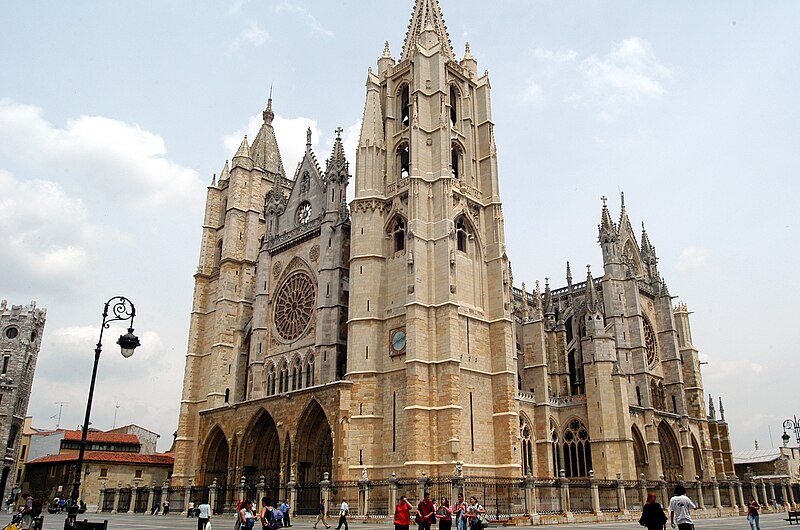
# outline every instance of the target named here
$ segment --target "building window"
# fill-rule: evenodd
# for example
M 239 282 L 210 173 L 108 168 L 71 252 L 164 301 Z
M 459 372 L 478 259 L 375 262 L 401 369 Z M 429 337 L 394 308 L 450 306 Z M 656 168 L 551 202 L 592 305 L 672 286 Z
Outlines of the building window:
M 14 326 L 9 326 L 5 331 L 5 336 L 9 339 L 14 339 L 18 336 L 19 332 L 18 328 Z
M 218 242 L 216 247 L 214 261 L 214 265 L 213 265 L 215 269 L 219 269 L 220 268 L 221 260 L 223 245 L 223 241 L 220 239 Z
M 590 442 L 588 430 L 581 421 L 574 419 L 569 424 L 563 435 L 563 444 L 562 442 L 564 470 L 567 478 L 578 477 L 587 477 L 592 467 Z
M 55 478 L 56 474 L 56 466 L 51 466 L 49 472 L 49 477 L 51 478 Z
M 7 443 L 7 448 L 13 448 L 15 444 L 18 431 L 18 427 L 16 424 L 12 424 L 11 429 L 10 427 L 9 435 Z
M 21 468 L 17 470 L 17 473 L 15 483 L 18 484 L 21 482 L 22 474 L 22 470 Z
M 468 226 L 463 215 L 456 220 L 456 227 L 457 247 L 458 251 L 465 252 L 467 251 L 467 241 L 469 237 L 469 231 Z
M 28 446 L 24 445 L 21 448 L 19 458 L 20 461 L 24 461 L 27 447 Z
M 459 179 L 461 178 L 461 165 L 462 155 L 461 148 L 457 144 L 453 144 L 451 148 L 451 174 L 452 178 Z
M 647 318 L 643 318 L 643 324 L 644 338 L 646 355 L 648 367 L 652 369 L 659 360 L 658 351 L 657 339 L 652 325 Z
M 450 116 L 451 124 L 454 128 L 457 124 L 458 116 L 458 110 L 459 94 L 458 90 L 454 85 L 450 85 Z
M 273 365 L 270 365 L 268 369 L 267 384 L 267 390 L 266 388 L 267 395 L 275 395 L 276 384 L 275 369 Z
M 307 362 L 306 373 L 306 386 L 310 387 L 315 385 L 315 360 L 313 355 L 310 355 Z
M 392 228 L 392 236 L 394 243 L 394 252 L 400 252 L 405 250 L 405 224 L 402 218 L 398 217 L 395 221 Z
M 137 469 L 136 471 L 135 469 L 135 478 L 142 478 L 142 471 L 141 469 Z
M 406 128 L 409 126 L 410 118 L 410 92 L 408 84 L 403 84 L 400 90 L 400 118 L 401 128 Z
M 2 374 L 6 374 L 8 370 L 9 360 L 10 362 L 10 356 L 6 355 L 3 358 L 2 370 Z
M 99 476 L 102 478 L 104 478 L 108 476 L 108 468 L 102 468 L 101 467 Z
M 410 173 L 410 149 L 408 143 L 404 142 L 398 148 L 396 153 L 397 157 L 398 167 L 398 173 L 401 179 L 407 178 Z

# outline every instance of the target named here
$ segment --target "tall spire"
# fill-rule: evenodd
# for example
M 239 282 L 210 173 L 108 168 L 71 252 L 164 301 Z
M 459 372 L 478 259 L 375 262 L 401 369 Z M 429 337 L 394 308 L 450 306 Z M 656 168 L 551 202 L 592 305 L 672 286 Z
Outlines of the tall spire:
M 618 230 L 610 215 L 607 204 L 607 199 L 604 195 L 601 199 L 603 204 L 601 216 L 601 221 L 598 227 L 599 231 L 599 240 L 601 243 L 610 242 L 618 240 Z
M 596 289 L 590 266 L 587 265 L 586 295 L 586 305 L 588 311 L 594 313 L 598 312 L 600 307 Z
M 415 5 L 409 25 L 401 57 L 401 61 L 409 59 L 413 54 L 415 50 L 421 34 L 427 30 L 433 30 L 436 34 L 442 46 L 442 50 L 446 57 L 452 61 L 456 61 L 451 42 L 441 11 L 438 0 L 416 0 Z
M 327 163 L 328 168 L 342 169 L 346 167 L 347 163 L 345 155 L 344 148 L 341 136 L 343 129 L 339 126 L 336 130 L 337 135 L 333 146 L 331 156 Z
M 270 94 L 266 108 L 262 113 L 263 121 L 262 125 L 251 147 L 252 157 L 255 165 L 274 175 L 286 176 L 274 129 L 272 124 L 275 116 L 273 111 L 272 88 L 270 86 Z
M 655 256 L 655 249 L 649 239 L 647 231 L 646 231 L 644 222 L 642 222 L 641 250 L 642 256 Z

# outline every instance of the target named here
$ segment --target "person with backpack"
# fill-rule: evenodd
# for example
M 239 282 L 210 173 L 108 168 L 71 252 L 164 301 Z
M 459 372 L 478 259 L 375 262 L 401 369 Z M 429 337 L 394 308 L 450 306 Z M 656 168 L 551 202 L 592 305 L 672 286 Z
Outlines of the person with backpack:
M 26 492 L 21 495 L 22 502 L 20 505 L 20 514 L 23 516 L 19 527 L 22 530 L 30 530 L 33 520 L 33 499 L 30 494 Z

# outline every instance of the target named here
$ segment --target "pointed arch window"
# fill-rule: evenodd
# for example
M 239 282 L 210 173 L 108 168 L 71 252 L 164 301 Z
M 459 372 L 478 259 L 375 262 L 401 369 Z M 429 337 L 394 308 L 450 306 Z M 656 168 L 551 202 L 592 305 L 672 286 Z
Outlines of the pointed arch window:
M 291 389 L 293 391 L 302 388 L 302 371 L 301 364 L 298 358 L 294 363 L 292 368 L 291 375 L 292 380 Z
M 315 385 L 315 360 L 313 355 L 310 355 L 306 363 L 306 387 L 310 387 Z
M 267 389 L 266 391 L 267 395 L 274 395 L 276 388 L 276 380 L 275 367 L 271 363 L 268 369 L 267 380 Z
M 469 226 L 465 218 L 462 214 L 456 221 L 456 230 L 457 250 L 461 252 L 467 252 L 467 241 L 473 237 Z
M 532 429 L 528 422 L 520 415 L 520 435 L 522 458 L 522 466 L 523 474 L 527 476 L 533 474 L 533 470 Z
M 215 251 L 214 262 L 214 266 L 213 264 L 214 269 L 219 269 L 221 264 L 221 259 L 223 247 L 223 241 L 221 238 L 217 243 Z
M 398 148 L 396 154 L 397 154 L 398 174 L 401 179 L 407 178 L 410 174 L 410 150 L 408 142 L 403 142 Z
M 453 127 L 457 127 L 458 117 L 458 107 L 460 99 L 460 94 L 458 90 L 455 85 L 450 85 L 450 120 Z
M 561 452 L 559 449 L 560 439 L 557 426 L 553 420 L 551 420 L 550 427 L 550 435 L 552 455 L 553 471 L 553 476 L 558 477 L 561 466 Z
M 409 85 L 404 83 L 401 87 L 399 93 L 400 103 L 400 107 L 399 111 L 401 128 L 408 128 L 410 121 L 410 92 Z
M 289 391 L 289 369 L 287 363 L 284 361 L 281 367 L 279 375 L 279 386 L 278 390 L 280 394 L 282 394 Z
M 405 250 L 405 233 L 406 233 L 404 220 L 402 218 L 398 217 L 394 222 L 392 226 L 391 236 L 392 236 L 394 248 L 394 252 L 400 252 Z
M 459 179 L 461 178 L 463 153 L 460 147 L 457 143 L 453 143 L 451 147 L 451 174 L 452 178 Z
M 565 474 L 567 478 L 578 477 L 585 477 L 589 476 L 589 472 L 592 468 L 591 449 L 588 430 L 584 424 L 579 420 L 573 419 L 564 431 L 562 447 L 563 451 L 563 458 Z

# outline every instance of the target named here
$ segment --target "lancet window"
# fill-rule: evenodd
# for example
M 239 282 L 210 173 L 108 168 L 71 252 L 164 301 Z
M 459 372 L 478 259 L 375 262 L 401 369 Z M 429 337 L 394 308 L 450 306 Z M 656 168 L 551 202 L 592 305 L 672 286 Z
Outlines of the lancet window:
M 469 226 L 465 219 L 463 215 L 456 220 L 456 228 L 457 250 L 463 252 L 467 252 L 467 241 L 470 235 Z
M 450 114 L 451 126 L 456 127 L 458 120 L 458 106 L 460 99 L 458 90 L 455 85 L 450 85 Z
M 564 431 L 563 436 L 562 446 L 564 469 L 566 477 L 587 477 L 592 467 L 591 448 L 588 430 L 584 424 L 579 420 L 573 419 Z
M 408 84 L 402 84 L 399 94 L 400 100 L 400 120 L 401 128 L 408 128 L 410 121 L 410 92 Z
M 451 174 L 452 178 L 459 179 L 461 178 L 462 164 L 462 152 L 460 146 L 454 142 L 451 147 Z
M 407 178 L 410 174 L 410 150 L 409 145 L 406 141 L 398 147 L 397 151 L 397 155 L 398 173 L 401 179 Z
M 315 360 L 313 355 L 310 355 L 306 363 L 306 382 L 305 380 L 306 387 L 310 387 L 315 385 Z
M 395 252 L 400 252 L 405 250 L 405 223 L 401 217 L 397 217 L 392 226 L 391 234 L 393 242 Z

